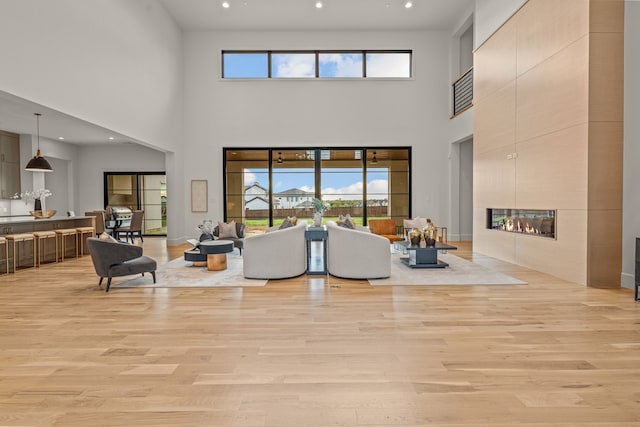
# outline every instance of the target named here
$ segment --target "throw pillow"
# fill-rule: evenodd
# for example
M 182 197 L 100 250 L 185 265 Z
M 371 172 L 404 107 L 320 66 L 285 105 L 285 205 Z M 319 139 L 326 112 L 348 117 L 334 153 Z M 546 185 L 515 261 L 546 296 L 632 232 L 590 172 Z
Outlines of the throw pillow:
M 356 229 L 356 224 L 352 217 L 351 218 L 350 214 L 347 214 L 345 218 L 345 223 L 347 223 L 349 224 L 349 228 L 354 229 Z
M 219 234 L 218 238 L 238 238 L 236 230 L 236 225 L 235 221 L 231 221 L 230 223 L 218 222 Z
M 108 241 L 114 243 L 120 243 L 114 237 L 105 232 L 104 232 L 100 234 L 99 239 L 104 241 Z
M 288 216 L 282 223 L 279 227 L 280 230 L 288 228 L 295 226 L 294 225 Z

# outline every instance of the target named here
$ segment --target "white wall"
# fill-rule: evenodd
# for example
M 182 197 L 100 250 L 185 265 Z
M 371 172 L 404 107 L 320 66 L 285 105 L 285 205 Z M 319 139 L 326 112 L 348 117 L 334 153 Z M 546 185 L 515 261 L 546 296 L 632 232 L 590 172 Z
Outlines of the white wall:
M 174 193 L 173 202 L 168 208 L 168 231 L 171 242 L 178 243 L 182 234 L 184 204 L 183 171 L 182 156 L 179 152 L 182 146 L 183 86 L 182 33 L 159 2 L 151 0 L 57 0 L 4 1 L 0 2 L 0 51 L 3 57 L 0 72 L 0 90 L 126 135 L 149 146 L 179 153 L 167 156 L 159 170 L 171 170 L 167 185 Z M 86 207 L 102 206 L 100 185 L 88 191 L 73 190 L 75 210 L 83 212 Z M 144 170 L 148 164 L 146 158 L 139 158 L 128 170 Z M 79 198 L 91 194 L 89 201 Z M 46 157 L 50 153 L 43 148 Z M 88 159 L 100 163 L 100 159 Z M 128 163 L 131 159 L 120 159 Z
M 359 146 L 413 146 L 413 215 L 430 216 L 436 225 L 447 225 L 449 218 L 449 177 L 447 156 L 451 139 L 449 58 L 450 32 L 295 32 L 199 32 L 185 34 L 185 138 L 185 161 L 184 192 L 188 194 L 190 179 L 209 179 L 209 218 L 223 218 L 222 147 Z M 414 49 L 414 79 L 408 80 L 220 80 L 220 53 L 223 49 Z M 200 219 L 185 206 L 185 233 L 189 233 Z
M 475 18 L 474 27 L 474 39 L 475 49 L 481 45 L 513 15 L 528 0 L 476 0 Z
M 182 105 L 181 32 L 158 2 L 147 0 L 132 1 L 124 0 L 21 0 L 1 2 L 0 48 L 2 63 L 0 70 L 0 90 L 4 91 L 165 149 L 175 149 L 180 143 Z
M 640 236 L 640 193 L 637 188 L 640 182 L 640 170 L 637 165 L 640 160 L 640 122 L 638 118 L 640 114 L 640 83 L 638 79 L 640 72 L 640 29 L 638 25 L 640 21 L 640 1 L 625 1 L 625 64 L 624 137 L 623 196 L 623 258 L 621 280 L 622 286 L 630 288 L 634 286 L 635 266 L 635 239 Z
M 160 172 L 165 171 L 165 154 L 155 150 L 132 144 L 114 146 L 104 145 L 92 147 L 82 147 L 78 148 L 77 176 L 76 185 L 78 196 L 75 210 L 78 215 L 84 214 L 85 211 L 100 210 L 104 208 L 103 188 L 104 184 L 104 172 Z M 172 203 L 170 191 L 168 191 L 169 204 Z

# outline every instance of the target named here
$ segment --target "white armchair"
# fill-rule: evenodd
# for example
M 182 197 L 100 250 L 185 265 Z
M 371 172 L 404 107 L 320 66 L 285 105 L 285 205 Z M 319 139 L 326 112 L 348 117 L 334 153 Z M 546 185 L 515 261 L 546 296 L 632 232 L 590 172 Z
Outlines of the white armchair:
M 328 237 L 327 242 L 328 246 L 327 269 L 331 275 L 343 278 L 356 279 L 364 279 L 385 278 L 390 276 L 391 264 L 391 257 L 390 244 L 387 238 L 364 231 L 348 229 L 340 226 L 330 220 L 327 224 Z
M 252 279 L 281 279 L 293 277 L 305 274 L 307 267 L 307 259 L 305 233 L 307 223 L 299 220 L 298 225 L 280 230 L 276 230 L 246 238 L 244 242 L 243 259 L 243 271 L 244 277 Z

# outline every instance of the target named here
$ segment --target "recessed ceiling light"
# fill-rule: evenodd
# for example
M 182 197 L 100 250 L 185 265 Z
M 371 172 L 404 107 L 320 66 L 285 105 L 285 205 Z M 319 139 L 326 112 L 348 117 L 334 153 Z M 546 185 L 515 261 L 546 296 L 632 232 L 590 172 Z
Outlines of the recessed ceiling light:
M 114 140 L 116 138 L 112 137 L 107 138 L 110 140 Z
M 64 140 L 65 138 L 61 136 L 57 138 L 60 140 Z
M 225 1 L 222 3 L 222 7 L 225 8 L 229 8 L 230 6 L 229 2 Z
M 407 1 L 405 4 L 405 8 L 411 8 L 413 5 L 411 1 Z
M 319 9 L 321 9 L 323 7 L 323 3 L 319 1 L 315 3 L 315 7 Z

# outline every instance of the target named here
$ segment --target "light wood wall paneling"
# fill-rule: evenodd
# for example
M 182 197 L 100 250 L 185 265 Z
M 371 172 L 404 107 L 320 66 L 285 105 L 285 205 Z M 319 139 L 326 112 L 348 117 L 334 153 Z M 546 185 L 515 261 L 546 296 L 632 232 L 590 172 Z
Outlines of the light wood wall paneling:
M 481 208 L 474 208 L 473 237 L 473 251 L 480 253 L 491 253 L 493 257 L 509 262 L 516 262 L 516 234 L 488 229 L 486 227 L 487 222 L 486 207 Z M 488 206 L 494 208 L 500 208 L 505 206 Z
M 623 122 L 589 122 L 589 148 L 588 209 L 622 209 L 623 163 Z
M 474 104 L 482 100 L 490 94 L 495 92 L 514 80 L 516 76 L 516 54 L 515 21 L 510 20 L 475 52 L 474 57 L 474 70 L 477 69 L 483 70 L 479 73 L 474 72 Z
M 624 109 L 624 33 L 591 33 L 589 43 L 589 121 L 623 121 Z
M 587 209 L 587 201 L 588 190 L 587 181 L 589 161 L 588 150 L 588 125 L 585 123 L 518 143 L 516 147 L 517 156 L 516 163 L 516 200 L 515 207 L 525 209 Z
M 604 288 L 615 288 L 620 287 L 620 274 L 622 267 L 622 209 L 590 209 L 588 215 L 588 233 L 587 282 L 589 286 Z
M 513 147 L 515 139 L 516 107 L 516 86 L 514 80 L 505 86 L 490 94 L 474 105 L 474 151 L 482 153 L 509 146 Z
M 625 0 L 591 0 L 590 5 L 590 12 L 589 16 L 590 22 L 590 32 L 607 32 L 611 33 L 615 32 L 624 33 L 624 18 Z
M 583 123 L 588 121 L 589 91 L 589 37 L 585 36 L 555 55 L 519 77 L 517 83 L 517 113 L 516 136 L 517 141 L 522 141 Z
M 587 236 L 586 232 L 588 219 L 586 210 L 558 210 L 556 218 L 556 230 L 557 240 L 532 236 L 518 235 L 516 242 L 516 263 L 583 285 L 587 283 Z
M 474 188 L 474 207 L 507 208 L 515 206 L 515 169 L 516 165 L 515 160 L 506 158 L 513 154 L 515 146 L 499 148 L 485 153 L 474 153 L 474 174 L 473 178 Z
M 526 3 L 516 16 L 517 22 L 517 72 L 518 76 L 537 66 L 579 39 L 587 35 L 589 31 L 589 0 L 534 0 Z

